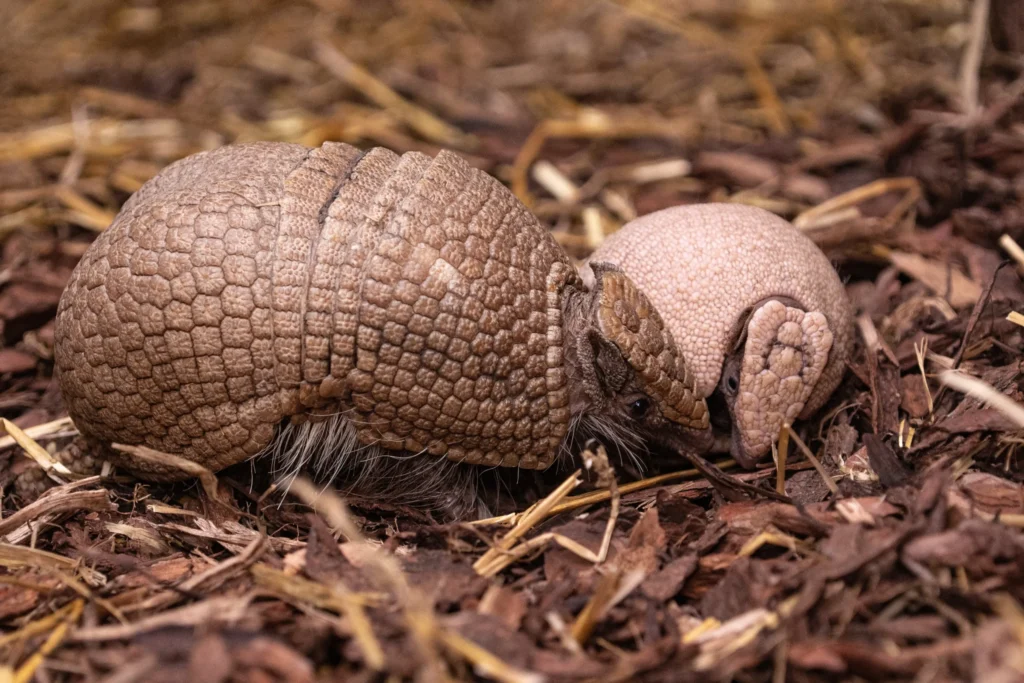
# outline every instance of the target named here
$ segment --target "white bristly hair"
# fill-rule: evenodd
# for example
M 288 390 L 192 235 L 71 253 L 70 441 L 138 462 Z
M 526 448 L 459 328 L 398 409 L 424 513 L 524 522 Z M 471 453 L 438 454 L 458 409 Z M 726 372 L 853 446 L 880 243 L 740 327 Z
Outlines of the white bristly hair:
M 377 498 L 398 504 L 427 505 L 458 517 L 470 514 L 486 514 L 486 507 L 479 498 L 477 473 L 473 467 L 422 453 L 389 452 L 376 446 L 360 444 L 355 425 L 349 416 L 340 413 L 318 420 L 310 420 L 298 424 L 286 423 L 279 429 L 275 439 L 260 457 L 270 457 L 275 478 L 285 489 L 300 472 L 306 472 L 322 483 L 337 484 L 342 491 L 365 498 Z
M 481 480 L 485 474 L 495 474 L 494 469 L 474 466 L 423 453 L 394 452 L 359 442 L 355 424 L 349 414 L 339 413 L 299 423 L 285 423 L 279 429 L 275 439 L 259 457 L 270 458 L 275 479 L 285 490 L 301 471 L 322 483 L 335 485 L 346 494 L 395 503 L 430 507 L 453 517 L 488 516 L 487 506 L 481 498 L 484 492 Z M 572 417 L 567 435 L 562 444 L 559 461 L 572 465 L 582 444 L 592 438 L 598 439 L 625 463 L 631 464 L 638 473 L 643 473 L 647 449 L 641 436 L 627 426 L 605 416 L 585 411 Z
M 624 424 L 617 422 L 606 415 L 584 412 L 572 418 L 567 438 L 563 442 L 563 455 L 568 458 L 575 458 L 581 445 L 591 438 L 598 440 L 608 449 L 609 453 L 617 455 L 623 463 L 631 463 L 637 473 L 645 472 L 644 455 L 648 454 L 648 449 L 641 435 Z

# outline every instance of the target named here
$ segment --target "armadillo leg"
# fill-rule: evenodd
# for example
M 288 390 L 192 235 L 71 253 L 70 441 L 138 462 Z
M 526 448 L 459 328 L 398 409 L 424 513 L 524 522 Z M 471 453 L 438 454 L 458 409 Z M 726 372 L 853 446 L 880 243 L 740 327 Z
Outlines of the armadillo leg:
M 432 458 L 419 455 L 396 456 L 386 453 L 375 459 L 360 458 L 341 480 L 347 483 L 341 490 L 345 496 L 371 502 L 383 500 L 439 513 L 447 520 L 470 520 L 489 516 L 489 509 L 482 496 L 481 473 L 478 467 L 441 458 Z

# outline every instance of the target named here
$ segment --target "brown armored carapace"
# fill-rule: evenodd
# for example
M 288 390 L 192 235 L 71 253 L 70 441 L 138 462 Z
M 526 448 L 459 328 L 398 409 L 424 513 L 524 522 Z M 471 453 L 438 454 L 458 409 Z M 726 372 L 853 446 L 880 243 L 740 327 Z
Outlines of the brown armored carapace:
M 764 210 L 736 204 L 701 204 L 665 209 L 634 220 L 609 237 L 590 259 L 591 264 L 616 264 L 639 286 L 660 312 L 697 380 L 698 396 L 708 398 L 717 390 L 725 400 L 732 423 L 731 451 L 737 462 L 750 467 L 769 452 L 784 423 L 809 417 L 825 403 L 843 377 L 852 339 L 852 310 L 837 272 L 816 245 L 789 222 Z
M 179 455 L 216 470 L 267 452 L 287 474 L 307 466 L 350 483 L 373 482 L 384 496 L 449 504 L 424 473 L 459 466 L 447 463 L 545 469 L 586 434 L 601 437 L 626 449 L 653 440 L 705 449 L 710 443 L 709 415 L 668 329 L 646 297 L 618 269 L 599 269 L 593 288 L 587 289 L 550 235 L 504 186 L 449 152 L 432 157 L 328 143 L 317 149 L 282 143 L 255 143 L 198 154 L 171 165 L 141 188 L 82 258 L 60 302 L 56 324 L 56 365 L 68 412 L 91 444 L 135 444 Z M 145 479 L 177 479 L 181 472 L 108 452 L 107 457 Z

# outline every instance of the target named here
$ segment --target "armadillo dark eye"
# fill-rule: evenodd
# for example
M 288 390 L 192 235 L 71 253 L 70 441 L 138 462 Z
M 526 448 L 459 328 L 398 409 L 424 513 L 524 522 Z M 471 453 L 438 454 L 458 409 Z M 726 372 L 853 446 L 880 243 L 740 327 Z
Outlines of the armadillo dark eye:
M 723 395 L 729 398 L 736 396 L 739 388 L 739 368 L 731 365 L 727 364 L 723 371 L 723 375 L 720 381 L 719 388 Z
M 650 401 L 646 398 L 638 398 L 627 405 L 632 418 L 639 420 L 645 416 L 650 406 Z

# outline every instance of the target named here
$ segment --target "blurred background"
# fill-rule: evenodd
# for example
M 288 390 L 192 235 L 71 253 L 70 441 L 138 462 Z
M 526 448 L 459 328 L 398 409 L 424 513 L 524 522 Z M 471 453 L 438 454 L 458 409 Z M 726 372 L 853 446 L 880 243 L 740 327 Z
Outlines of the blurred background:
M 751 203 L 796 220 L 848 275 L 870 278 L 892 263 L 887 248 L 908 248 L 938 259 L 937 264 L 897 263 L 902 272 L 940 281 L 949 258 L 979 287 L 993 267 L 994 252 L 970 251 L 1022 233 L 1021 48 L 1024 43 L 1022 3 L 1011 0 L 605 0 L 392 0 L 219 1 L 5 0 L 0 5 L 0 319 L 7 346 L 27 340 L 32 352 L 9 360 L 24 371 L 49 352 L 52 314 L 70 270 L 96 233 L 106 227 L 127 197 L 168 163 L 191 153 L 236 141 L 283 140 L 314 146 L 328 140 L 429 152 L 449 147 L 502 180 L 547 223 L 572 257 L 583 258 L 610 232 L 634 217 L 674 204 L 711 200 Z
M 949 217 L 962 191 L 990 191 L 985 167 L 932 139 L 926 154 L 906 146 L 945 113 L 956 117 L 997 96 L 1019 74 L 1016 2 L 993 2 L 986 21 L 1001 52 L 987 51 L 985 82 L 978 83 L 979 57 L 971 54 L 972 5 L 965 0 L 526 0 L 522 1 L 400 0 L 216 1 L 4 0 L 0 12 L 0 232 L 52 228 L 102 230 L 129 193 L 171 160 L 236 140 L 288 140 L 313 146 L 330 139 L 399 150 L 452 148 L 507 182 L 551 224 L 564 244 L 578 255 L 627 219 L 667 205 L 708 199 L 753 202 L 792 218 L 806 208 L 883 175 L 915 175 L 932 201 L 922 218 L 932 224 Z

